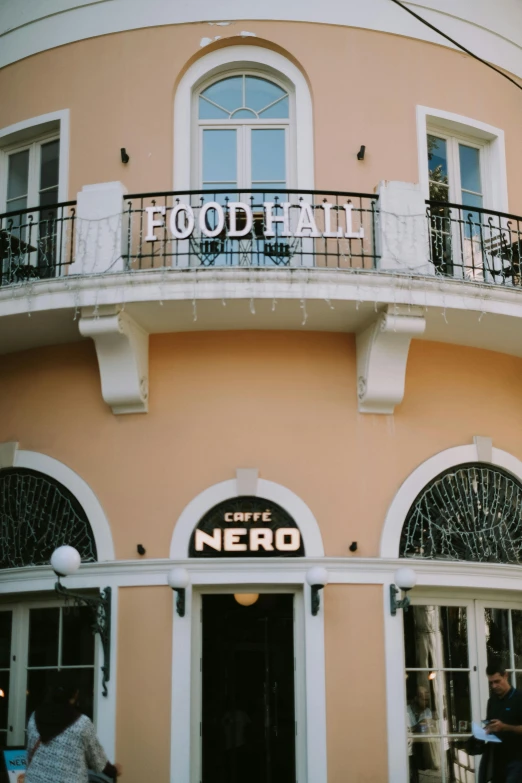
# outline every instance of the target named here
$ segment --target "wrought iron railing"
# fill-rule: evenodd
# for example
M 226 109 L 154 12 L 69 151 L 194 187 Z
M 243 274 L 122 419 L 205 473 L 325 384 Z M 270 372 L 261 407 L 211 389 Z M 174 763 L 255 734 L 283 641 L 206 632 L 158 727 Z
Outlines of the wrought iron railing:
M 522 248 L 522 217 L 471 206 L 435 201 L 427 201 L 427 214 L 429 235 L 430 259 L 437 274 L 456 278 L 514 286 L 522 286 L 521 264 Z
M 123 257 L 128 270 L 179 267 L 323 267 L 373 269 L 377 268 L 376 237 L 376 220 L 378 197 L 369 194 L 284 190 L 221 190 L 130 194 L 124 200 L 125 234 Z
M 36 207 L 0 214 L 0 285 L 4 286 L 29 280 L 49 278 L 61 275 L 74 259 L 75 223 L 76 201 L 69 201 L 40 207 Z

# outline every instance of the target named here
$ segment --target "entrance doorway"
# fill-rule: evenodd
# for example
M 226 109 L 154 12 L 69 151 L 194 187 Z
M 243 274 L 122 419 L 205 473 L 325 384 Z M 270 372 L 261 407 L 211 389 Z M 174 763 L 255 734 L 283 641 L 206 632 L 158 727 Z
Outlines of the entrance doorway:
M 247 606 L 240 604 L 232 594 L 202 595 L 202 714 L 201 729 L 202 751 L 202 783 L 238 783 L 247 780 L 251 783 L 291 783 L 296 780 L 294 653 L 294 596 L 290 594 L 261 593 L 255 602 Z
M 407 707 L 406 716 L 410 780 L 428 783 L 461 783 L 475 780 L 475 757 L 467 752 L 467 742 L 471 734 L 471 721 L 480 722 L 486 715 L 487 702 L 490 694 L 485 670 L 488 664 L 498 660 L 507 668 L 512 686 L 522 686 L 522 604 L 509 597 L 500 601 L 497 593 L 494 601 L 485 592 L 481 598 L 428 597 L 415 596 L 410 610 L 404 615 L 405 677 Z

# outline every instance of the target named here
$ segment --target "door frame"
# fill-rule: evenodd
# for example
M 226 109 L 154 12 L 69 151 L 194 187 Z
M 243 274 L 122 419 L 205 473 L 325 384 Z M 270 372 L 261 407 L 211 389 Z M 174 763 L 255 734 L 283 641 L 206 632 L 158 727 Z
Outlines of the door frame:
M 411 599 L 411 606 L 427 605 L 442 606 L 465 607 L 467 611 L 467 626 L 468 660 L 471 720 L 480 723 L 482 716 L 480 686 L 479 648 L 476 624 L 476 601 L 464 592 L 460 597 L 453 592 L 450 597 L 442 591 L 438 592 L 432 591 L 423 592 L 421 588 Z
M 477 653 L 479 678 L 478 682 L 481 712 L 484 718 L 486 714 L 487 703 L 489 696 L 489 688 L 485 673 L 487 662 L 487 653 L 485 633 L 483 621 L 483 613 L 485 608 L 513 609 L 522 611 L 522 599 L 517 601 L 512 595 L 505 598 L 494 593 L 493 600 L 485 595 L 476 598 L 474 603 Z
M 296 741 L 296 774 L 298 783 L 327 783 L 325 663 L 323 601 L 317 616 L 311 614 L 311 589 L 306 582 L 306 572 L 310 565 L 305 558 L 298 563 L 293 559 L 292 567 L 280 561 L 267 568 L 267 561 L 256 561 L 252 559 L 220 560 L 214 563 L 193 560 L 177 561 L 189 572 L 191 584 L 186 591 L 186 608 L 184 617 L 180 617 L 173 606 L 172 710 L 171 725 L 171 783 L 199 783 L 200 759 L 199 727 L 201 706 L 201 674 L 199 670 L 199 659 L 201 655 L 201 625 L 199 621 L 202 594 L 210 592 L 289 592 L 295 595 L 295 654 L 296 662 L 295 693 L 298 730 Z
M 305 696 L 304 612 L 303 590 L 284 585 L 253 585 L 249 586 L 237 585 L 201 587 L 193 591 L 192 610 L 191 703 L 191 746 L 190 750 L 191 760 L 191 772 L 190 783 L 199 783 L 202 779 L 202 739 L 200 731 L 202 720 L 202 596 L 210 594 L 230 594 L 234 592 L 245 592 L 291 594 L 294 598 L 293 606 L 294 618 L 293 632 L 294 642 L 294 703 L 296 728 L 295 743 L 296 780 L 300 783 L 306 779 L 306 736 L 305 729 L 306 723 Z

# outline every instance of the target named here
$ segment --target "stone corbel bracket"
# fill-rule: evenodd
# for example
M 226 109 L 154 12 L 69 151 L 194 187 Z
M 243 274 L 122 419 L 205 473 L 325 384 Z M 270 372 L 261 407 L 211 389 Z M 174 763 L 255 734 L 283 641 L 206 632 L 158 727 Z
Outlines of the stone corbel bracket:
M 411 339 L 424 333 L 426 325 L 423 308 L 395 305 L 387 305 L 385 311 L 380 314 L 375 322 L 357 335 L 356 342 L 357 356 L 358 402 L 359 413 L 393 414 L 395 406 L 401 403 L 404 395 L 407 360 Z
M 101 379 L 102 397 L 115 414 L 144 413 L 148 412 L 148 360 L 149 334 L 127 314 L 112 308 L 100 307 L 96 312 L 91 308 L 83 311 L 79 323 L 79 330 L 83 336 L 92 338 L 95 344 Z

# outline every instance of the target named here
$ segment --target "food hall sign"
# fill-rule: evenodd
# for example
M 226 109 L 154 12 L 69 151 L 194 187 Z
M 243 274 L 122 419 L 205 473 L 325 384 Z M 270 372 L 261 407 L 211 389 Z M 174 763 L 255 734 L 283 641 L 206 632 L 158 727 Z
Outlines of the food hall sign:
M 155 231 L 166 227 L 166 219 L 172 238 L 180 240 L 187 239 L 199 231 L 201 235 L 212 238 L 222 235 L 226 227 L 226 235 L 230 238 L 240 238 L 249 235 L 253 229 L 254 213 L 251 206 L 244 202 L 228 202 L 226 209 L 216 201 L 209 201 L 198 207 L 197 226 L 193 208 L 188 204 L 179 202 L 167 213 L 167 208 L 163 206 L 146 207 L 147 217 L 147 232 L 145 242 L 159 241 Z M 265 238 L 272 238 L 276 236 L 276 226 L 278 237 L 364 239 L 364 229 L 362 225 L 357 231 L 353 230 L 352 214 L 353 206 L 351 202 L 338 206 L 325 202 L 315 206 L 301 200 L 299 204 L 267 202 L 263 202 L 263 233 Z M 322 210 L 321 231 L 318 227 L 314 213 Z M 291 224 L 296 221 L 291 219 L 291 211 L 300 213 L 294 229 Z
M 302 557 L 305 553 L 300 531 L 294 520 L 281 506 L 265 499 L 249 496 L 241 496 L 223 502 L 215 506 L 202 518 L 193 532 L 189 548 L 189 557 L 197 557 Z

